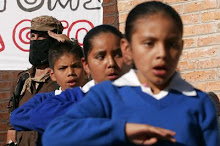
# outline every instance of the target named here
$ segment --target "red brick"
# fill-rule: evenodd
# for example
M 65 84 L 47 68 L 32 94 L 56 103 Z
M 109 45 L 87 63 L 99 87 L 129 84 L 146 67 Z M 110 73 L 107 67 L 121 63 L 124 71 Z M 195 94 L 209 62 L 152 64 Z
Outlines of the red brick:
M 213 81 L 209 82 L 205 81 L 207 82 L 203 82 L 199 83 L 199 81 L 196 86 L 198 88 L 202 90 L 207 92 L 211 91 L 215 92 L 216 91 L 220 91 L 220 82 L 218 81 Z
M 220 51 L 218 46 L 215 47 L 214 45 L 213 47 L 201 48 L 197 48 L 187 49 L 183 50 L 181 58 L 181 60 L 197 59 L 199 59 L 209 57 L 213 57 L 218 56 L 218 55 Z
M 112 16 L 104 16 L 103 20 L 103 24 L 115 24 L 116 20 L 115 16 L 114 15 Z
M 0 131 L 5 131 L 5 132 L 8 130 L 7 126 L 8 128 L 8 124 L 5 122 L 0 122 Z
M 218 1 L 214 0 L 203 0 L 201 3 L 201 9 L 203 10 L 207 10 L 215 8 L 217 8 L 217 5 Z
M 0 133 L 0 143 L 1 141 L 0 145 L 3 146 L 5 145 L 7 134 L 6 132 L 2 132 L 4 133 Z
M 192 61 L 179 61 L 178 66 L 179 71 L 188 70 L 194 69 L 196 64 L 196 61 L 194 60 L 190 60 Z
M 125 33 L 125 23 L 121 24 L 120 23 L 119 30 L 123 33 Z
M 208 59 L 204 59 L 197 62 L 197 67 L 198 69 L 205 68 L 215 68 L 220 67 L 220 58 L 206 58 Z
M 201 18 L 202 22 L 206 22 L 216 20 L 220 20 L 220 10 L 216 10 L 214 11 L 210 11 L 202 13 Z
M 201 3 L 202 2 L 197 1 L 199 2 L 195 1 L 193 2 L 184 4 L 183 8 L 183 12 L 186 13 L 192 12 L 196 12 L 200 10 L 201 10 L 201 5 L 200 7 Z
M 183 13 L 197 12 L 200 11 L 204 10 L 213 9 L 217 7 L 217 3 L 216 2 L 218 1 L 212 0 L 204 0 L 202 1 L 194 1 L 189 3 L 185 3 L 183 9 Z
M 182 20 L 184 24 L 195 24 L 199 23 L 199 13 L 194 13 L 190 14 L 185 14 L 181 16 Z
M 3 100 L 11 98 L 10 97 L 10 91 L 0 91 L 0 101 Z
M 0 84 L 0 89 L 3 90 L 10 90 L 12 86 L 12 81 L 1 81 Z
M 0 71 L 0 81 L 3 80 L 13 80 L 13 73 L 12 72 L 4 71 Z
M 183 6 L 181 5 L 172 5 L 172 6 L 179 14 L 183 14 L 182 13 Z
M 134 7 L 132 1 L 118 1 L 118 10 L 119 14 L 121 12 L 128 12 Z
M 9 118 L 9 113 L 7 112 L 0 112 L 0 117 L 1 121 L 7 121 Z
M 196 42 L 195 38 L 184 38 L 184 48 L 189 48 L 196 47 Z
M 172 4 L 173 3 L 179 3 L 187 1 L 188 0 L 165 0 L 164 2 Z
M 110 5 L 104 6 L 103 10 L 103 14 L 107 15 L 111 14 L 115 14 L 117 9 L 115 8 L 117 7 L 116 4 L 112 4 Z
M 202 37 L 199 37 L 198 40 L 198 46 L 204 46 L 213 45 L 220 44 L 220 34 L 215 34 L 217 35 L 211 35 L 210 37 L 210 35 Z
M 123 13 L 119 15 L 119 23 L 125 22 L 127 18 L 128 13 Z
M 212 80 L 212 81 L 216 79 L 217 78 L 217 74 L 215 70 L 206 70 L 202 71 L 193 71 L 185 73 L 183 73 L 181 74 L 183 78 L 187 80 L 188 82 L 192 82 L 207 81 Z
M 7 112 L 8 110 L 7 105 L 8 107 L 8 101 L 3 101 L 5 102 L 0 102 L 0 112 Z
M 105 7 L 105 4 L 114 3 L 118 2 L 115 0 L 103 0 L 103 4 Z
M 216 27 L 215 24 L 211 23 L 209 24 L 201 24 L 195 25 L 185 26 L 184 29 L 184 36 L 192 36 L 204 34 L 214 33 L 216 31 Z
M 218 23 L 217 26 L 217 32 L 220 32 L 220 23 Z

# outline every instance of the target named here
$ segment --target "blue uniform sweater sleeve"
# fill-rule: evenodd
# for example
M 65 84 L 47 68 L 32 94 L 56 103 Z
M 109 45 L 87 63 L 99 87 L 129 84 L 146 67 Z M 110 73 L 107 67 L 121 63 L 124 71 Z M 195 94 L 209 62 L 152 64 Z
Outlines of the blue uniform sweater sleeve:
M 82 100 L 84 96 L 84 94 L 80 88 L 78 87 L 71 89 L 66 89 L 68 90 L 64 91 L 59 95 L 58 95 L 46 100 L 41 104 L 34 109 L 33 108 L 32 114 L 30 117 L 30 121 L 32 125 L 32 130 L 35 130 L 41 133 L 44 132 L 44 131 L 46 127 L 49 123 L 51 121 L 55 118 L 59 116 L 64 114 L 71 106 L 78 102 Z
M 204 97 L 203 98 L 200 103 L 201 104 L 200 108 L 201 106 L 200 112 L 198 118 L 203 135 L 203 137 L 205 145 L 209 146 L 213 145 L 214 146 L 220 145 L 219 133 L 218 129 L 216 109 L 214 104 L 208 96 L 207 94 L 203 94 Z
M 49 92 L 47 93 L 39 93 L 37 94 L 28 101 L 25 103 L 20 107 L 16 109 L 11 113 L 10 118 L 10 122 L 14 129 L 18 131 L 22 130 L 23 131 L 32 129 L 32 125 L 30 121 L 30 117 L 32 114 L 33 109 L 39 105 L 45 100 L 53 96 L 54 96 L 54 92 Z
M 125 120 L 115 119 L 111 119 L 111 101 L 106 98 L 108 93 L 101 92 L 107 90 L 111 91 L 111 96 L 115 92 L 109 88 L 112 88 L 106 84 L 102 84 L 101 86 L 97 85 L 97 87 L 91 89 L 80 103 L 71 108 L 65 115 L 59 117 L 51 122 L 44 133 L 42 141 L 44 145 L 50 145 L 57 146 L 64 145 L 68 146 L 73 145 L 107 145 L 122 144 L 126 143 L 125 132 L 124 133 L 125 124 Z

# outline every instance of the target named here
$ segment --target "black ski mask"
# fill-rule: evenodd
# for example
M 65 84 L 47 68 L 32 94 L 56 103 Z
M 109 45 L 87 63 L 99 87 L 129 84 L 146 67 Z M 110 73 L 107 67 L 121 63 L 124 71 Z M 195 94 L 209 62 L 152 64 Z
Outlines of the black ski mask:
M 43 65 L 48 64 L 48 56 L 49 48 L 53 45 L 55 44 L 56 40 L 52 38 L 47 38 L 49 39 L 39 40 L 31 40 L 30 43 L 29 62 L 35 67 Z

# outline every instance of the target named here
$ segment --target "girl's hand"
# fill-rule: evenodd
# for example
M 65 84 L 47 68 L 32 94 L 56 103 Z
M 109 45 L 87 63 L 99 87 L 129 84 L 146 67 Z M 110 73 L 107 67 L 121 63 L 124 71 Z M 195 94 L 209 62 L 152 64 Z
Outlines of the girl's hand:
M 62 34 L 57 34 L 49 30 L 48 33 L 49 36 L 55 39 L 59 42 L 69 41 L 70 39 L 66 36 L 68 35 Z
M 148 125 L 147 124 L 143 124 L 127 123 L 125 128 L 125 132 L 128 140 L 133 143 L 139 145 L 151 145 L 156 143 L 160 140 L 167 140 L 172 142 L 176 142 L 176 141 L 173 137 L 176 133 L 172 131 L 165 129 Z

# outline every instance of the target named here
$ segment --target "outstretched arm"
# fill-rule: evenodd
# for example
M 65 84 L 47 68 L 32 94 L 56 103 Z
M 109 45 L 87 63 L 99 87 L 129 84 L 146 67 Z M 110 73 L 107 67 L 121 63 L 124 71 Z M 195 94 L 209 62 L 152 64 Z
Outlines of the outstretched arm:
M 32 130 L 35 130 L 41 133 L 43 133 L 49 123 L 55 118 L 62 115 L 71 107 L 75 104 L 82 100 L 84 96 L 84 94 L 80 88 L 78 87 L 76 87 L 72 89 L 68 89 L 64 91 L 59 95 L 55 96 L 52 98 L 46 100 L 41 104 L 35 108 L 34 108 L 30 117 L 30 121 L 32 124 Z
M 28 130 L 32 129 L 32 125 L 30 121 L 30 117 L 32 114 L 33 109 L 37 107 L 39 105 L 45 100 L 54 96 L 54 92 L 49 92 L 47 93 L 39 93 L 37 94 L 28 101 L 25 103 L 20 107 L 16 109 L 11 113 L 10 117 L 10 121 L 11 125 L 15 128 L 15 130 L 19 131 L 20 130 Z

